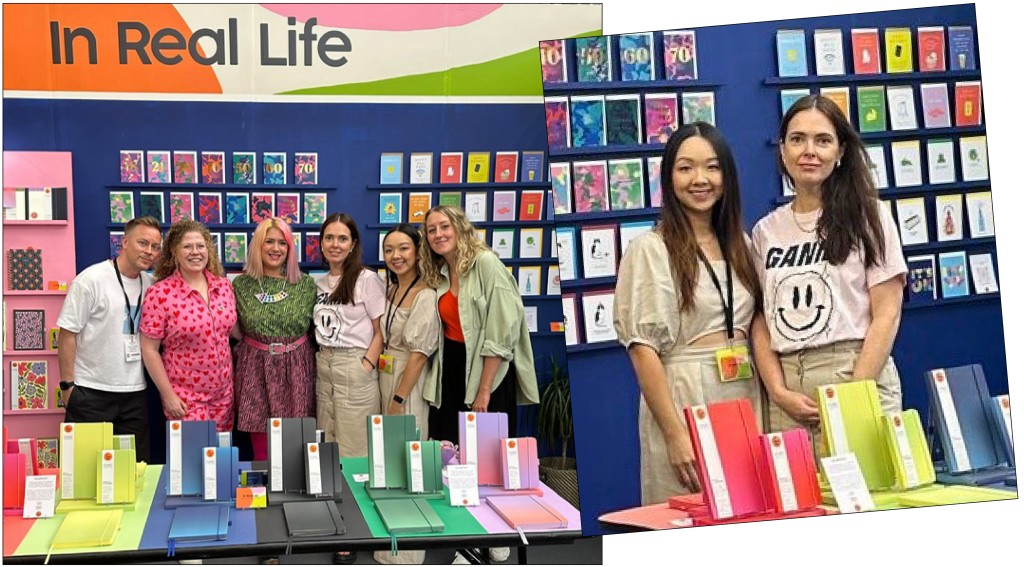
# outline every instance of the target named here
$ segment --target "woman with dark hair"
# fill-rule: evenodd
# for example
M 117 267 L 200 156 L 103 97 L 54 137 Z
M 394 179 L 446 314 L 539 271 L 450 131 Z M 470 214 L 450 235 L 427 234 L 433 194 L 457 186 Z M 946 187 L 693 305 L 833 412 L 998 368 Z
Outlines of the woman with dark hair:
M 294 249 L 292 232 L 283 219 L 275 217 L 262 221 L 257 227 L 250 242 L 244 273 L 233 280 L 240 341 L 235 348 L 235 391 L 239 430 L 249 432 L 255 460 L 267 460 L 267 421 L 269 417 L 296 418 L 313 416 L 316 373 L 312 347 L 308 339 L 317 287 L 311 276 L 300 271 Z
M 757 361 L 770 401 L 769 428 L 774 431 L 804 426 L 819 438 L 816 448 L 820 457 L 823 446 L 818 432 L 819 412 L 815 399 L 818 385 L 856 380 L 876 380 L 884 412 L 901 410 L 901 384 L 890 353 L 899 325 L 906 269 L 895 222 L 874 187 L 864 146 L 840 108 L 828 98 L 812 95 L 799 99 L 786 113 L 780 127 L 779 165 L 796 192 L 793 202 L 770 213 L 755 225 L 752 235 L 762 281 L 768 334 L 754 335 Z
M 237 318 L 233 290 L 213 249 L 210 231 L 200 222 L 187 218 L 174 223 L 166 236 L 164 251 L 156 265 L 154 276 L 156 283 L 146 291 L 140 325 L 142 358 L 146 368 L 160 393 L 166 417 L 170 420 L 213 420 L 220 432 L 231 431 L 234 423 L 232 365 L 229 337 Z
M 385 287 L 377 274 L 363 267 L 361 242 L 356 222 L 346 213 L 334 213 L 326 219 L 320 230 L 320 243 L 323 260 L 330 271 L 316 279 L 318 293 L 313 312 L 316 339 L 320 347 L 317 357 L 316 411 L 318 427 L 323 430 L 327 441 L 337 441 L 341 457 L 367 457 L 366 416 L 381 413 L 381 401 L 377 378 L 377 362 L 383 349 L 383 337 L 379 322 L 385 310 Z
M 627 349 L 641 389 L 639 424 L 641 452 L 641 492 L 643 505 L 665 502 L 671 496 L 702 490 L 695 468 L 695 457 L 681 410 L 686 406 L 747 397 L 757 413 L 761 412 L 759 387 L 746 350 L 753 320 L 759 318 L 760 288 L 748 239 L 743 232 L 738 177 L 733 154 L 721 134 L 711 125 L 699 122 L 683 126 L 668 139 L 661 164 L 661 182 L 665 189 L 660 221 L 654 231 L 633 239 L 621 263 L 614 299 L 614 323 L 619 340 Z M 731 360 L 731 364 L 718 364 L 718 353 Z

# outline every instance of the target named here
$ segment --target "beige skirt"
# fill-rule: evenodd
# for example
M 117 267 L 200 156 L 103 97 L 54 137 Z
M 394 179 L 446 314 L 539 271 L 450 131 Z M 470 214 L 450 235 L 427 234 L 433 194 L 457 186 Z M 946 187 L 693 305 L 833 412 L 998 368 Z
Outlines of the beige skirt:
M 698 347 L 680 347 L 661 358 L 666 373 L 670 395 L 681 420 L 685 422 L 683 407 L 742 398 L 750 399 L 759 424 L 761 419 L 762 396 L 759 379 L 756 374 L 750 379 L 732 382 L 723 382 L 719 379 L 715 352 L 723 346 L 702 346 Z M 687 493 L 669 459 L 668 450 L 663 434 L 641 393 L 639 416 L 641 492 L 643 506 L 667 501 L 669 497 Z M 737 341 L 736 345 L 745 345 L 747 341 Z

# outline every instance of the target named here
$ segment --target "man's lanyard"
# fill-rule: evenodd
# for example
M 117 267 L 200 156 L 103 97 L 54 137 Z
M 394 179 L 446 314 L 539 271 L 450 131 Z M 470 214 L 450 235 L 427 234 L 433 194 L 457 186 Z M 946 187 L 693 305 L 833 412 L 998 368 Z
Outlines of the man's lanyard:
M 140 291 L 134 315 L 132 312 L 128 296 L 123 283 L 122 276 L 118 267 L 116 259 L 112 259 L 118 281 L 124 295 L 126 306 L 126 311 L 128 315 L 128 322 L 130 334 L 135 335 L 136 333 L 134 325 L 134 320 L 141 310 L 141 305 L 143 294 L 143 281 L 140 273 Z

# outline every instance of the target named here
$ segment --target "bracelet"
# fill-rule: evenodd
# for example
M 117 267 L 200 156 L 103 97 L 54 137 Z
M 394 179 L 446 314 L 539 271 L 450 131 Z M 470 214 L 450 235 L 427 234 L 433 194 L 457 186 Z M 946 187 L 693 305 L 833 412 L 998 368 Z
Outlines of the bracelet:
M 373 367 L 376 368 L 376 366 L 368 357 L 364 355 L 362 358 L 362 360 L 366 361 L 368 363 Z
M 405 399 L 397 394 L 396 394 L 394 395 L 393 396 L 393 401 L 401 405 L 405 405 Z

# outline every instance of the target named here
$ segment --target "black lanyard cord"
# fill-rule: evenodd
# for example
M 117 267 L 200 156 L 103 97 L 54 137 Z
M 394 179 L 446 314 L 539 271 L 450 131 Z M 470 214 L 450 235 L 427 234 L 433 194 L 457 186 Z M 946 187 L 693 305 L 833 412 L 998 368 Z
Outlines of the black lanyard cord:
M 136 333 L 134 325 L 134 320 L 140 311 L 143 294 L 143 290 L 144 286 L 141 273 L 139 274 L 140 282 L 140 291 L 136 306 L 135 314 L 132 313 L 130 303 L 122 278 L 116 259 L 112 259 L 112 261 L 118 281 L 124 295 L 126 306 L 126 310 L 128 317 L 129 330 L 131 335 L 135 335 Z
M 721 284 L 712 266 L 702 251 L 698 249 L 698 253 L 699 257 L 704 264 L 715 287 L 721 300 L 727 329 L 727 336 L 731 342 L 734 338 L 734 303 L 732 277 L 731 267 L 727 257 L 723 254 L 726 267 L 726 283 L 727 289 L 725 294 L 723 294 Z M 728 302 L 726 299 L 727 294 Z
M 389 301 L 387 312 L 385 316 L 385 334 L 386 334 L 384 351 L 387 351 L 390 343 L 391 335 L 391 330 L 394 318 L 397 317 L 399 307 L 404 301 L 412 289 L 420 279 L 419 273 L 396 304 Z M 396 296 L 400 286 L 396 282 L 396 286 L 390 300 Z M 394 310 L 392 314 L 392 306 L 394 306 Z

